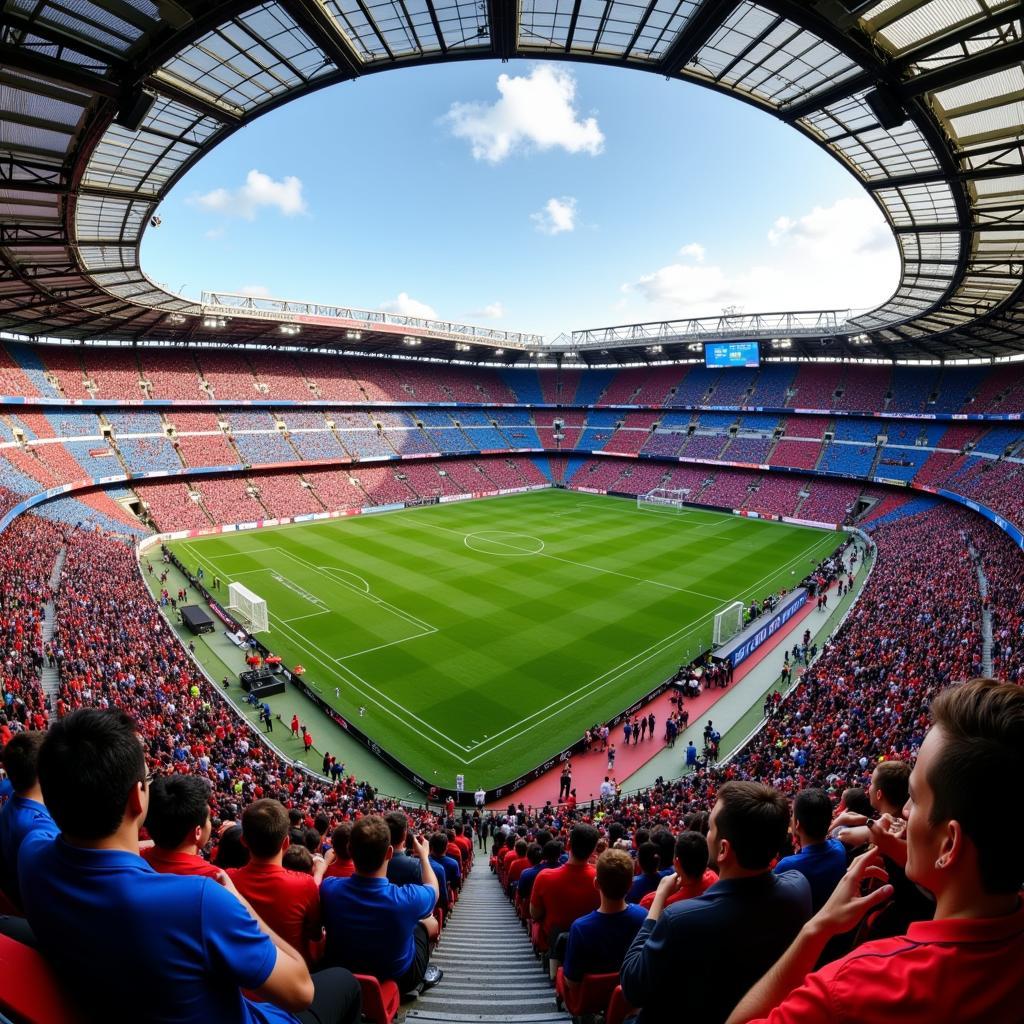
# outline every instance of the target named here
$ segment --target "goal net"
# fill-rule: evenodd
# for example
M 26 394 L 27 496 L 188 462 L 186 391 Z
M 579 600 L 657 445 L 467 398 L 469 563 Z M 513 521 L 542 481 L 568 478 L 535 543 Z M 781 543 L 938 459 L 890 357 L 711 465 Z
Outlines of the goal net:
M 229 588 L 229 600 L 228 609 L 253 633 L 269 630 L 267 604 L 264 600 L 240 583 L 230 583 Z
M 681 512 L 685 510 L 690 489 L 655 488 L 643 494 L 637 494 L 637 509 L 656 509 L 660 511 Z
M 730 604 L 724 609 L 715 615 L 714 620 L 713 645 L 717 648 L 737 634 L 743 628 L 744 610 L 744 602 L 737 601 Z

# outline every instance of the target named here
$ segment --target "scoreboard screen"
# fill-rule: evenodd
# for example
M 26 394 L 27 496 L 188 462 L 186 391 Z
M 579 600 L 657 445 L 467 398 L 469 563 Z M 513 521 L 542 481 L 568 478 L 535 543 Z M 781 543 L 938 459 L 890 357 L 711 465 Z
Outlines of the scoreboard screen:
M 704 344 L 705 362 L 707 368 L 739 367 L 754 368 L 759 367 L 759 347 L 756 341 L 744 342 L 708 343 Z

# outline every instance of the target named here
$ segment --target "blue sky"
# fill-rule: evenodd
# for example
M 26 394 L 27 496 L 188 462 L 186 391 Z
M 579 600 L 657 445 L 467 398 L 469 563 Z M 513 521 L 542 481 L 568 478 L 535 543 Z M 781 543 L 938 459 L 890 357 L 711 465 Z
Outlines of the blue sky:
M 715 313 L 729 305 L 755 310 L 867 307 L 887 298 L 899 274 L 896 247 L 877 211 L 851 176 L 822 150 L 790 128 L 743 103 L 700 88 L 633 71 L 589 66 L 518 61 L 469 63 L 392 71 L 322 91 L 274 111 L 229 138 L 183 178 L 160 208 L 161 226 L 146 233 L 142 263 L 152 278 L 193 298 L 210 288 L 420 314 L 556 336 L 561 330 Z

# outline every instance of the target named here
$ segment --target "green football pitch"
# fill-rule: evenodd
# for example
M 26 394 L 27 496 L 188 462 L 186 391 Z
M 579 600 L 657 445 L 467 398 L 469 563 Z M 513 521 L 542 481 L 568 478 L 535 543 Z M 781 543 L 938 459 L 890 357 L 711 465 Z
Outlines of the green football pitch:
M 202 565 L 208 585 L 214 573 L 226 583 L 237 580 L 268 602 L 270 632 L 259 637 L 290 666 L 305 665 L 307 683 L 378 743 L 431 783 L 451 787 L 462 772 L 468 790 L 505 784 L 580 738 L 585 728 L 618 713 L 711 643 L 713 615 L 731 601 L 760 597 L 799 580 L 838 545 L 838 534 L 694 509 L 645 511 L 626 499 L 550 490 L 493 499 L 449 504 L 173 542 L 170 547 L 191 571 Z

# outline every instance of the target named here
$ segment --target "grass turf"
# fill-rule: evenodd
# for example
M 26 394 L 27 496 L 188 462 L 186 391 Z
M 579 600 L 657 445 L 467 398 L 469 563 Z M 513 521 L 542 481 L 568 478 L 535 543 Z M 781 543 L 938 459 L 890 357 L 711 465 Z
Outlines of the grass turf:
M 714 613 L 732 600 L 759 597 L 798 580 L 838 544 L 837 534 L 699 510 L 642 512 L 627 500 L 553 490 L 175 542 L 169 545 L 190 570 L 203 565 L 208 586 L 214 573 L 226 583 L 238 580 L 268 602 L 271 629 L 260 638 L 290 666 L 304 664 L 307 682 L 381 745 L 430 782 L 451 787 L 462 772 L 468 790 L 505 784 L 579 738 L 587 726 L 615 715 L 710 643 Z

